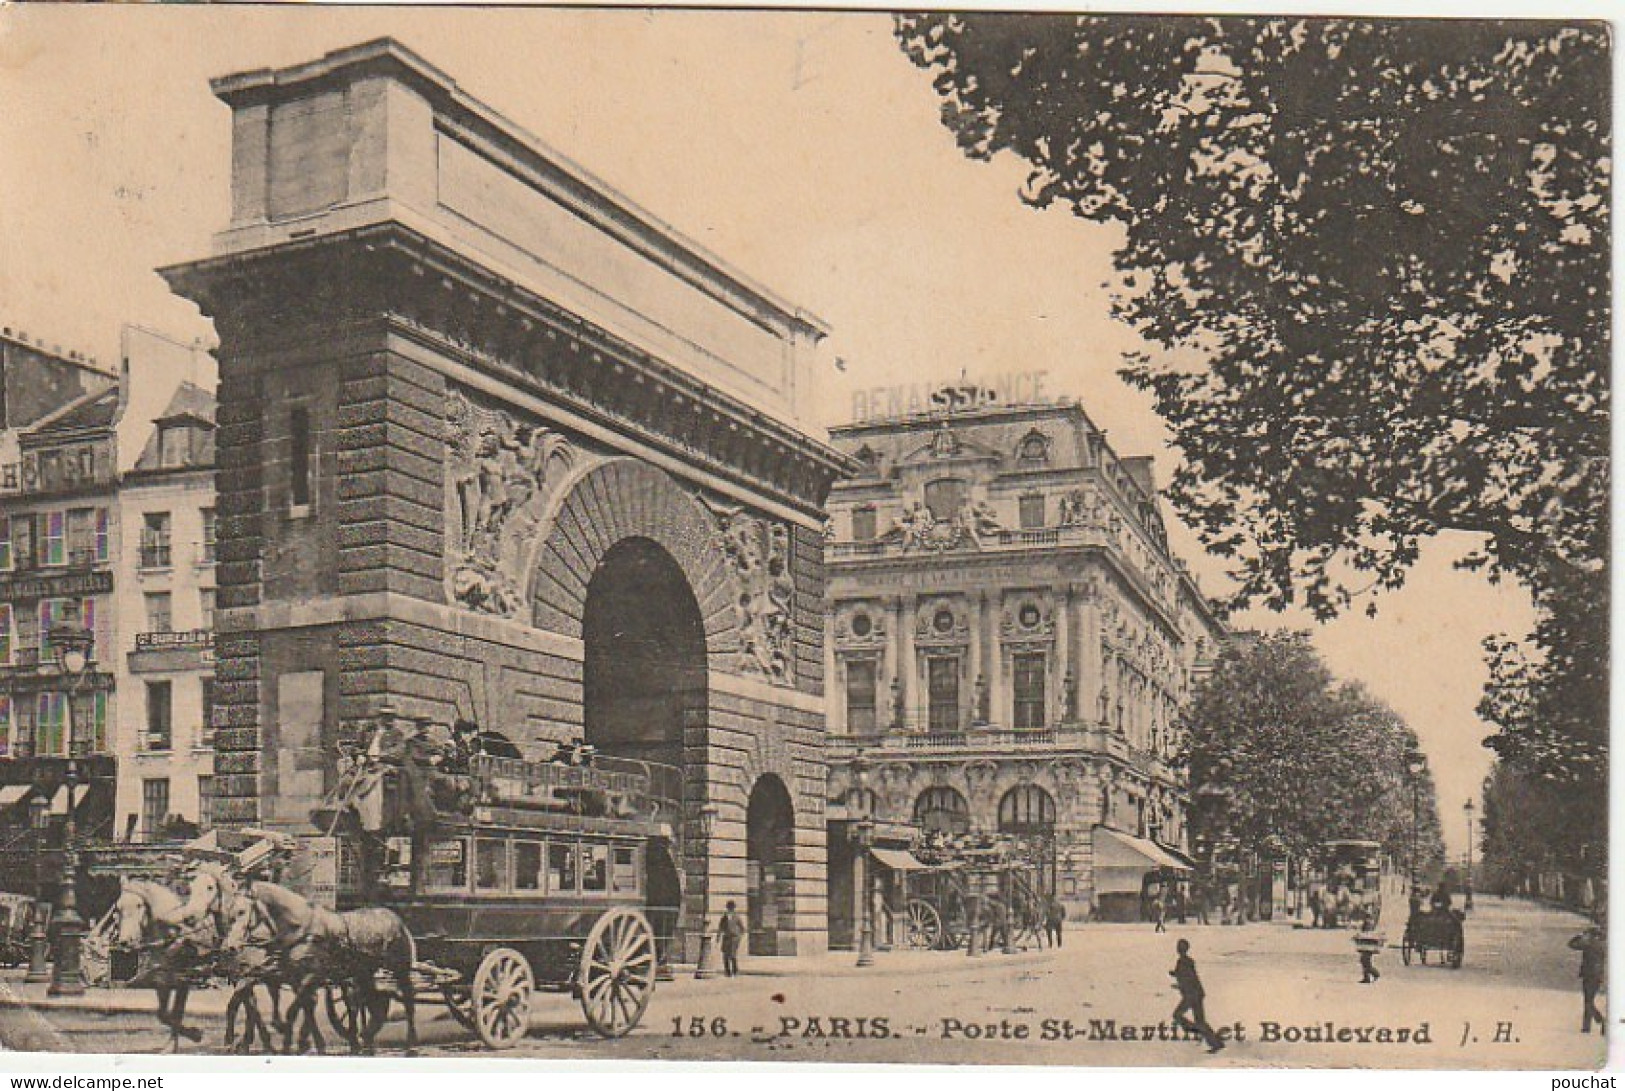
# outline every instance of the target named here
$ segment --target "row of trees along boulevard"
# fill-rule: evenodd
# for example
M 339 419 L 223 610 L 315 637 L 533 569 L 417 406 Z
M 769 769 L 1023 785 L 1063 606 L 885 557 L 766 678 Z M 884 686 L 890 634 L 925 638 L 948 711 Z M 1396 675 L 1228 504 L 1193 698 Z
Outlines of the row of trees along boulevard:
M 1427 882 L 1440 876 L 1444 850 L 1432 778 L 1424 767 L 1413 786 L 1408 761 L 1418 748 L 1415 735 L 1397 714 L 1355 683 L 1337 680 L 1302 633 L 1283 631 L 1259 636 L 1243 633 L 1220 657 L 1213 672 L 1198 686 L 1182 719 L 1183 746 L 1178 759 L 1188 772 L 1192 799 L 1192 841 L 1204 863 L 1215 859 L 1242 872 L 1243 886 L 1262 893 L 1260 881 L 1278 863 L 1286 865 L 1301 899 L 1304 878 L 1322 861 L 1327 843 L 1342 840 L 1373 841 L 1401 875 L 1414 871 Z M 1262 914 L 1263 906 L 1249 906 L 1252 915 Z
M 903 52 L 932 78 L 946 124 L 970 158 L 1014 155 L 1029 167 L 1019 198 L 1037 208 L 1059 207 L 1116 231 L 1114 313 L 1165 354 L 1129 360 L 1122 377 L 1150 395 L 1183 458 L 1167 497 L 1212 553 L 1228 559 L 1238 583 L 1232 606 L 1304 607 L 1328 619 L 1402 585 L 1427 540 L 1450 535 L 1466 567 L 1522 586 L 1537 609 L 1536 628 L 1486 641 L 1491 678 L 1479 709 L 1497 757 L 1484 806 L 1483 869 L 1516 888 L 1554 870 L 1601 884 L 1606 855 L 1609 422 L 1610 46 L 1605 24 L 1493 20 L 1093 16 L 960 13 L 900 15 L 895 28 Z M 1314 797 L 1285 780 L 1282 796 Z

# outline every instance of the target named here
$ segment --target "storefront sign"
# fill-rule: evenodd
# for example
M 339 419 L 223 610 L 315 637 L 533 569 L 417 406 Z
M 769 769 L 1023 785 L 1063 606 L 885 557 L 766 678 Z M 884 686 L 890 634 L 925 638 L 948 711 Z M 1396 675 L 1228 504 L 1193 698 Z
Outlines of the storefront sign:
M 24 578 L 14 578 L 7 584 L 0 584 L 0 592 L 8 592 L 13 600 L 35 599 L 45 597 L 59 597 L 78 596 L 107 593 L 113 589 L 113 578 L 111 572 L 99 571 L 87 573 L 64 574 L 59 576 L 44 575 Z
M 1048 372 L 1034 371 L 1009 374 L 974 380 L 964 379 L 954 382 L 904 385 L 856 391 L 853 396 L 853 421 L 860 422 L 875 419 L 931 414 L 947 414 L 998 405 L 1042 404 L 1048 401 L 1044 388 Z

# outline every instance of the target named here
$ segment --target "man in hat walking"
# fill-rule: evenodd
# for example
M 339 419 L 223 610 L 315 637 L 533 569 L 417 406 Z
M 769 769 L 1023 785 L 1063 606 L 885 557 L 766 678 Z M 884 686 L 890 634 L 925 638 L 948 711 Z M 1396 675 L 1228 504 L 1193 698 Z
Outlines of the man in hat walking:
M 1195 962 L 1189 955 L 1190 947 L 1189 941 L 1182 938 L 1176 944 L 1178 956 L 1174 969 L 1170 971 L 1181 998 L 1172 1015 L 1172 1020 L 1176 1025 L 1198 1034 L 1207 1042 L 1210 1055 L 1224 1049 L 1224 1043 L 1205 1018 L 1205 991 L 1199 977 Z

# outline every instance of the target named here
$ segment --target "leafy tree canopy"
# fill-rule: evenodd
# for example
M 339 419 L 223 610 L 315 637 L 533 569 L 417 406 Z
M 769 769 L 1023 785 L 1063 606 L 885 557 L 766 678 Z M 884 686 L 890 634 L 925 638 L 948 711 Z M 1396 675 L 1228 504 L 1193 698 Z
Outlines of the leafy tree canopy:
M 932 74 L 948 126 L 973 158 L 1010 151 L 1031 165 L 1023 199 L 1122 227 L 1118 313 L 1150 341 L 1204 362 L 1196 371 L 1132 361 L 1124 377 L 1152 394 L 1184 457 L 1168 495 L 1210 548 L 1233 561 L 1240 604 L 1304 605 L 1327 618 L 1370 589 L 1399 587 L 1423 539 L 1444 530 L 1469 531 L 1484 548 L 1468 562 L 1523 579 L 1539 596 L 1553 578 L 1600 572 L 1606 555 L 1608 363 L 1609 44 L 1604 26 L 1494 21 L 1101 17 L 940 14 L 900 16 L 897 35 L 910 59 Z
M 1571 787 L 1525 772 L 1505 760 L 1497 762 L 1483 784 L 1483 832 L 1481 866 L 1487 889 L 1505 892 L 1532 892 L 1538 875 L 1555 872 L 1604 878 L 1607 870 L 1607 792 L 1587 792 L 1577 796 Z
M 1280 633 L 1239 641 L 1222 654 L 1213 672 L 1198 688 L 1182 720 L 1183 744 L 1179 760 L 1188 770 L 1198 836 L 1232 835 L 1254 852 L 1276 845 L 1294 853 L 1314 855 L 1329 839 L 1377 840 L 1394 857 L 1409 859 L 1412 798 L 1406 758 L 1416 747 L 1416 737 L 1396 714 L 1357 685 L 1338 683 L 1302 633 Z M 1424 864 L 1438 864 L 1442 851 L 1432 779 L 1425 772 L 1417 787 L 1419 844 Z

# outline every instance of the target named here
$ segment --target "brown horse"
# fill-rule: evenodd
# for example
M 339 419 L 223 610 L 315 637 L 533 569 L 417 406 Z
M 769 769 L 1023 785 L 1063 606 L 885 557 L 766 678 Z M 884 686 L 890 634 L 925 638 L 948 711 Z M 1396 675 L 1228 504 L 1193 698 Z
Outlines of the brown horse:
M 316 905 L 291 890 L 271 882 L 255 881 L 243 885 L 241 908 L 230 924 L 222 947 L 228 953 L 243 950 L 257 934 L 265 935 L 264 946 L 285 970 L 285 981 L 296 982 L 294 998 L 287 1011 L 285 1049 L 293 1046 L 293 1030 L 300 1017 L 319 1051 L 323 1047 L 315 1016 L 315 997 L 321 989 L 336 986 L 347 990 L 356 1013 L 352 1049 L 370 1053 L 387 1011 L 389 995 L 379 991 L 375 982 L 380 971 L 388 974 L 407 1017 L 407 1052 L 415 1051 L 417 1043 L 412 968 L 416 960 L 415 943 L 401 918 L 391 910 L 373 907 L 338 913 Z

